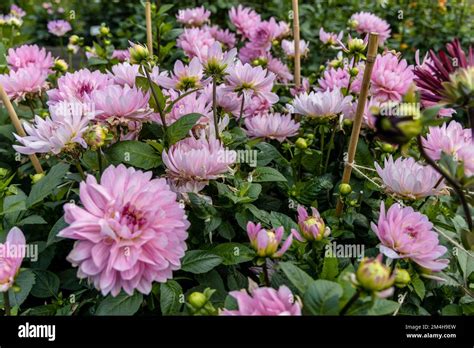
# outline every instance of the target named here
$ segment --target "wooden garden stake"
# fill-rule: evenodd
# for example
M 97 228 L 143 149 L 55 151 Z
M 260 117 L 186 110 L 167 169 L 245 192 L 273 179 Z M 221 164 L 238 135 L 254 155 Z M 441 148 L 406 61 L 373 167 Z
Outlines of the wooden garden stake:
M 0 97 L 5 107 L 16 130 L 16 133 L 22 137 L 27 136 L 16 113 L 11 102 L 2 85 L 0 85 Z M 33 165 L 33 166 L 37 173 L 43 173 L 42 167 L 38 159 L 35 154 L 29 155 L 29 157 Z
M 364 112 L 368 93 L 371 76 L 377 53 L 378 45 L 378 34 L 374 33 L 370 33 L 369 36 L 367 56 L 364 73 L 355 116 L 353 124 L 351 136 L 349 144 L 347 162 L 346 162 L 343 174 L 342 183 L 348 184 L 349 183 L 355 156 Z M 340 216 L 343 209 L 343 202 L 339 197 L 336 208 L 336 215 Z
M 300 36 L 299 19 L 298 0 L 292 0 L 293 16 L 293 32 L 295 49 L 294 60 L 294 76 L 295 88 L 299 88 L 301 83 L 301 77 L 300 54 Z
M 146 26 L 147 42 L 147 46 L 150 53 L 150 56 L 153 56 L 153 47 L 152 28 L 151 9 L 151 5 L 150 1 L 146 1 L 145 7 L 146 21 Z

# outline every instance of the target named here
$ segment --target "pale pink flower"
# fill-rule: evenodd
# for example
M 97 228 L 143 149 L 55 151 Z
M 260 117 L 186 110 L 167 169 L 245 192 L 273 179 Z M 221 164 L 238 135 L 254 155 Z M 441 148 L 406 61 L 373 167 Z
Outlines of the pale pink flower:
M 189 27 L 199 27 L 206 23 L 208 23 L 211 13 L 202 6 L 200 7 L 183 9 L 179 10 L 176 17 L 178 22 L 183 24 Z
M 343 32 L 342 31 L 338 34 L 333 33 L 324 31 L 324 28 L 321 27 L 319 33 L 319 38 L 322 43 L 332 46 L 336 46 L 339 40 L 340 41 L 341 40 L 343 36 Z
M 203 67 L 198 58 L 194 57 L 188 65 L 184 65 L 182 61 L 179 60 L 175 62 L 173 73 L 170 77 L 162 75 L 156 78 L 156 83 L 161 86 L 165 88 L 172 89 L 179 91 L 186 91 L 192 89 L 199 88 L 207 84 L 210 80 L 208 79 L 203 81 L 204 74 Z
M 140 65 L 131 64 L 127 62 L 125 62 L 112 66 L 112 72 L 109 72 L 109 76 L 113 79 L 115 84 L 122 86 L 127 85 L 131 87 L 135 86 L 135 81 L 137 77 L 141 75 L 139 72 Z
M 298 205 L 297 211 L 298 213 L 298 224 L 300 232 L 292 228 L 292 233 L 296 239 L 302 242 L 311 241 L 319 241 L 326 237 L 330 235 L 330 230 L 328 226 L 327 228 L 324 221 L 321 217 L 317 209 L 311 206 L 311 213 L 313 214 L 309 215 L 305 207 Z
M 112 59 L 116 59 L 120 61 L 121 62 L 128 61 L 130 58 L 130 53 L 128 49 L 124 49 L 126 50 L 114 50 L 112 54 Z
M 269 57 L 267 63 L 267 67 L 266 65 L 267 70 L 275 74 L 277 78 L 277 80 L 281 81 L 282 83 L 286 83 L 292 80 L 293 80 L 293 76 L 289 69 L 287 65 L 277 58 Z
M 64 20 L 52 20 L 54 21 L 49 21 L 47 25 L 48 31 L 56 36 L 61 37 L 63 36 L 72 29 L 70 23 Z
M 250 295 L 246 290 L 236 291 L 231 291 L 229 294 L 237 300 L 238 310 L 232 310 L 224 309 L 220 311 L 219 315 L 224 316 L 300 316 L 302 304 L 298 298 L 291 293 L 290 289 L 283 285 L 277 290 L 268 287 L 256 288 L 250 291 Z
M 172 278 L 172 272 L 181 269 L 180 259 L 185 255 L 187 231 L 189 224 L 184 211 L 176 201 L 176 194 L 172 192 L 164 179 L 152 179 L 152 172 L 143 172 L 120 165 L 116 167 L 110 166 L 103 172 L 99 184 L 93 175 L 88 175 L 86 181 L 81 182 L 79 195 L 83 208 L 71 203 L 65 204 L 65 221 L 70 225 L 58 233 L 59 236 L 76 240 L 75 246 L 66 259 L 78 268 L 77 276 L 82 279 L 87 278 L 104 296 L 109 293 L 116 297 L 122 289 L 131 296 L 135 289 L 144 294 L 150 293 L 154 281 L 163 283 Z
M 284 243 L 280 246 L 283 238 L 284 228 L 281 226 L 275 229 L 263 229 L 260 223 L 255 224 L 249 221 L 247 225 L 247 232 L 251 245 L 256 252 L 258 256 L 263 257 L 280 258 L 288 250 L 292 243 L 292 233 L 287 237 Z
M 390 25 L 386 21 L 371 13 L 367 12 L 360 12 L 353 14 L 350 20 L 356 31 L 361 34 L 368 34 L 372 32 L 379 34 L 379 45 L 382 46 L 386 39 L 390 38 Z
M 413 66 L 409 66 L 405 58 L 399 61 L 397 56 L 390 53 L 383 55 L 383 56 L 379 54 L 376 59 L 371 77 L 371 89 L 370 89 L 372 96 L 381 101 L 386 101 L 390 100 L 395 101 L 401 101 L 403 96 L 408 90 L 414 79 Z
M 272 103 L 275 103 L 280 99 L 276 94 L 271 92 L 275 78 L 274 74 L 259 66 L 257 67 L 253 67 L 248 64 L 242 65 L 242 63 L 238 61 L 230 71 L 228 76 L 226 76 L 226 83 L 227 85 L 226 90 L 244 94 L 246 99 L 254 95 L 262 96 Z
M 100 71 L 96 71 L 92 72 L 87 69 L 82 69 L 72 73 L 67 73 L 58 79 L 58 87 L 47 92 L 49 99 L 48 104 L 53 105 L 60 101 L 76 101 L 84 102 L 88 100 L 88 99 L 95 90 L 102 90 L 113 84 L 113 80 L 109 75 L 101 73 Z
M 370 97 L 365 105 L 365 109 L 363 115 L 363 124 L 371 129 L 375 129 L 376 116 L 372 112 L 372 108 L 379 108 L 381 105 L 381 103 Z M 356 100 L 345 106 L 347 107 L 343 111 L 344 118 L 347 119 L 354 120 L 357 108 L 358 100 Z
M 148 104 L 149 98 L 149 93 L 144 93 L 142 90 L 135 87 L 131 87 L 127 84 L 123 86 L 115 85 L 109 86 L 101 90 L 94 91 L 91 96 L 91 100 L 94 104 L 97 111 L 96 119 L 105 120 L 111 118 L 122 121 L 126 120 L 139 121 L 147 120 L 148 117 L 152 112 Z
M 214 138 L 208 138 L 202 136 L 199 138 L 189 137 L 171 146 L 168 151 L 164 150 L 162 154 L 163 162 L 167 169 L 167 174 L 174 191 L 183 193 L 188 192 L 198 192 L 208 185 L 209 180 L 214 180 L 228 172 L 230 166 L 235 160 L 236 155 L 234 151 L 225 150 L 220 141 Z
M 294 87 L 290 88 L 290 93 L 293 97 L 299 94 L 304 93 L 309 93 L 310 89 L 311 89 L 309 81 L 307 78 L 302 78 L 302 81 L 300 86 L 299 87 L 299 88 Z
M 449 259 L 438 259 L 447 252 L 447 248 L 439 244 L 438 235 L 433 229 L 433 225 L 425 215 L 414 211 L 412 207 L 403 207 L 398 204 L 393 204 L 385 213 L 385 206 L 382 200 L 378 224 L 371 223 L 372 229 L 375 233 L 381 242 L 380 251 L 388 257 L 394 259 L 409 259 L 416 263 L 423 268 L 432 271 L 437 272 L 447 267 L 449 263 Z
M 286 55 L 291 58 L 294 57 L 295 53 L 295 44 L 293 39 L 292 41 L 286 40 L 282 40 L 281 45 L 282 48 Z M 309 44 L 304 40 L 300 40 L 299 48 L 299 52 L 302 57 L 306 57 L 309 52 Z
M 320 118 L 333 117 L 343 111 L 350 104 L 352 97 L 350 96 L 344 97 L 339 88 L 336 88 L 331 91 L 319 92 L 304 93 L 296 96 L 292 104 L 293 112 L 307 116 Z
M 22 231 L 18 227 L 13 227 L 8 233 L 4 244 L 0 243 L 0 248 L 3 252 L 0 255 L 0 292 L 7 292 L 14 284 L 16 276 L 18 273 L 25 254 L 20 251 L 25 248 L 25 237 Z
M 250 8 L 243 7 L 241 4 L 237 7 L 232 7 L 229 11 L 229 18 L 232 23 L 236 28 L 238 33 L 242 35 L 246 38 L 249 38 L 255 27 L 259 25 L 261 21 L 260 15 Z
M 29 155 L 37 153 L 44 153 L 58 155 L 59 153 L 73 150 L 77 147 L 87 148 L 87 145 L 82 136 L 87 129 L 90 121 L 94 116 L 93 112 L 85 109 L 84 105 L 78 102 L 68 102 L 62 101 L 50 107 L 50 116 L 44 119 L 38 116 L 34 117 L 34 125 L 24 121 L 25 131 L 27 135 L 23 137 L 13 134 L 21 146 L 13 144 L 13 148 L 20 153 Z
M 237 53 L 237 49 L 234 48 L 227 52 L 223 52 L 221 44 L 216 41 L 209 49 L 206 55 L 202 56 L 199 53 L 198 57 L 201 63 L 204 70 L 208 75 L 212 75 L 217 73 L 219 75 L 227 74 L 229 70 L 232 66 L 234 62 Z
M 251 63 L 256 59 L 260 58 L 265 59 L 268 53 L 268 49 L 262 46 L 254 44 L 253 42 L 247 42 L 239 51 L 239 59 L 240 59 L 242 63 Z
M 471 142 L 465 146 L 458 150 L 457 154 L 458 160 L 462 162 L 464 167 L 464 174 L 469 177 L 474 175 L 474 143 Z
M 218 85 L 216 92 L 217 105 L 222 108 L 223 111 L 231 114 L 235 116 L 238 116 L 240 110 L 241 104 L 241 99 L 236 92 L 232 92 L 226 91 L 224 85 Z M 209 94 L 209 101 L 211 101 L 212 95 L 212 90 Z
M 287 28 L 278 24 L 273 17 L 266 21 L 262 21 L 255 26 L 249 33 L 249 39 L 251 43 L 255 46 L 263 48 L 266 50 L 270 49 L 273 41 L 280 37 L 284 35 Z
M 378 163 L 375 163 L 375 167 L 379 176 L 380 176 L 387 191 L 407 199 L 417 199 L 433 195 L 438 195 L 442 193 L 444 185 L 440 179 L 442 178 L 431 166 L 424 166 L 418 163 L 412 158 L 403 159 L 401 157 L 394 161 L 391 155 L 384 162 L 384 168 L 381 168 Z
M 14 70 L 10 70 L 9 74 L 0 74 L 0 85 L 2 85 L 6 93 L 10 99 L 17 102 L 23 100 L 28 96 L 33 97 L 39 95 L 48 88 L 48 84 L 46 80 L 48 76 L 44 71 L 33 66 L 19 69 L 15 71 Z
M 274 113 L 272 114 L 262 114 L 245 118 L 245 122 L 246 132 L 250 138 L 260 138 L 275 139 L 282 143 L 287 138 L 297 135 L 299 130 L 300 124 L 291 119 L 291 115 L 282 115 L 279 113 Z
M 422 137 L 422 144 L 428 156 L 434 160 L 440 160 L 442 152 L 443 152 L 449 155 L 457 157 L 457 152 L 462 148 L 471 144 L 472 142 L 471 129 L 463 129 L 462 125 L 455 121 L 451 121 L 447 127 L 446 123 L 439 127 L 430 127 L 426 139 Z
M 175 122 L 183 116 L 192 113 L 198 113 L 204 115 L 198 120 L 197 124 L 205 125 L 209 123 L 210 118 L 212 118 L 212 104 L 209 100 L 207 95 L 195 92 L 188 95 L 181 99 L 173 105 L 173 107 L 170 113 L 166 115 L 166 123 L 168 126 Z M 157 114 L 153 114 L 153 120 L 161 125 L 161 117 Z M 179 94 L 171 90 L 170 96 L 172 101 L 179 97 Z
M 273 103 L 271 102 L 267 99 L 261 96 L 253 96 L 249 99 L 245 100 L 244 109 L 244 111 L 242 117 L 247 117 L 259 115 L 268 113 L 272 107 Z M 240 98 L 240 102 L 242 102 L 242 98 Z
M 327 70 L 325 70 L 322 78 L 318 79 L 319 89 L 322 91 L 324 91 L 336 89 L 347 88 L 349 85 L 350 73 L 344 68 L 339 68 L 335 69 L 331 67 Z
M 235 34 L 229 31 L 229 29 L 222 29 L 217 26 L 213 26 L 208 28 L 209 31 L 213 38 L 217 41 L 224 45 L 228 48 L 232 48 L 235 47 L 236 42 L 236 38 Z
M 26 15 L 26 12 L 20 7 L 15 4 L 12 4 L 10 8 L 10 14 L 11 14 L 16 17 L 21 19 L 22 18 Z
M 7 55 L 6 59 L 9 66 L 10 70 L 17 71 L 22 68 L 29 67 L 31 66 L 42 71 L 43 73 L 48 74 L 52 72 L 51 68 L 54 64 L 54 60 L 50 52 L 48 52 L 43 48 L 41 48 L 36 45 L 23 45 L 16 48 L 10 48 Z
M 216 41 L 216 40 L 208 29 L 204 28 L 186 28 L 180 36 L 178 37 L 176 46 L 183 50 L 187 57 L 191 59 L 198 56 L 205 57 L 209 49 Z

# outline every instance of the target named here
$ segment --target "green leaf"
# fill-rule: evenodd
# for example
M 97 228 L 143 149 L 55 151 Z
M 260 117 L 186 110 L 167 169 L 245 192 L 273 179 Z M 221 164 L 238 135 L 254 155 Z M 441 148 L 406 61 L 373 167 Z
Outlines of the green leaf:
M 277 170 L 273 168 L 269 167 L 257 167 L 253 172 L 253 182 L 287 182 L 287 179 Z
M 29 269 L 21 269 L 19 273 L 15 279 L 15 285 L 19 287 L 21 291 L 17 292 L 10 289 L 9 294 L 10 304 L 12 307 L 19 306 L 24 302 L 30 293 L 32 288 L 35 283 L 35 274 Z M 0 305 L 3 305 L 3 296 L 0 296 Z
M 40 270 L 34 270 L 35 275 L 36 277 L 36 281 L 34 286 L 31 291 L 32 295 L 39 298 L 44 298 L 55 297 L 58 293 L 60 281 L 58 276 L 50 271 Z
M 302 296 L 306 292 L 313 280 L 308 274 L 290 262 L 280 262 L 279 265 L 283 272 L 290 281 L 296 288 Z
M 181 261 L 182 265 L 181 269 L 187 272 L 196 274 L 205 273 L 222 263 L 223 259 L 219 256 L 204 250 L 192 250 L 187 252 Z
M 158 167 L 161 163 L 161 157 L 159 153 L 155 151 L 153 147 L 145 143 L 138 141 L 122 141 L 116 143 L 105 151 L 108 160 L 113 164 L 117 165 L 123 163 L 146 170 Z
M 29 196 L 28 197 L 26 203 L 27 208 L 31 207 L 37 203 L 41 202 L 41 201 L 55 190 L 62 182 L 64 177 L 69 169 L 69 165 L 64 163 L 58 163 L 50 169 L 47 175 L 34 185 L 33 186 Z
M 253 259 L 255 255 L 254 251 L 245 245 L 237 243 L 224 243 L 219 245 L 212 249 L 212 253 L 221 257 L 223 265 L 233 265 L 249 261 Z
M 18 214 L 20 212 L 26 210 L 26 206 L 25 202 L 26 196 L 23 194 L 19 194 L 17 195 L 9 196 L 5 197 L 3 206 L 3 210 L 0 215 L 2 215 L 16 213 Z
M 47 223 L 41 216 L 37 215 L 31 215 L 27 217 L 16 223 L 17 226 L 29 225 L 42 224 L 47 224 Z
M 339 300 L 343 293 L 342 287 L 337 283 L 325 280 L 318 279 L 310 284 L 307 291 L 304 296 L 304 307 L 307 312 L 314 315 L 335 315 L 339 313 Z
M 63 215 L 60 219 L 58 219 L 51 229 L 48 235 L 47 243 L 46 245 L 48 246 L 53 244 L 61 240 L 57 235 L 60 231 L 68 226 L 64 219 Z
M 183 292 L 181 286 L 176 281 L 172 280 L 168 280 L 167 282 L 160 285 L 160 305 L 161 311 L 163 315 L 171 315 L 176 313 L 180 311 L 181 305 L 179 299 Z
M 103 316 L 107 315 L 112 316 L 129 315 L 134 315 L 139 309 L 143 301 L 143 297 L 141 293 L 135 291 L 131 297 L 123 291 L 115 297 L 108 295 L 99 305 L 94 315 Z
M 197 122 L 204 115 L 197 113 L 191 113 L 183 116 L 179 118 L 179 119 L 169 126 L 167 132 L 169 144 L 171 145 L 186 137 L 190 131 Z
M 388 315 L 394 313 L 397 308 L 399 307 L 399 303 L 396 302 L 391 300 L 383 299 L 376 299 L 376 300 L 372 308 L 369 309 L 367 313 L 369 315 Z
M 108 64 L 108 60 L 99 58 L 97 57 L 92 57 L 88 59 L 88 65 L 91 66 L 104 65 Z
M 295 229 L 298 230 L 298 225 L 291 218 L 284 214 L 278 212 L 272 211 L 270 215 L 270 218 L 271 224 L 273 228 L 277 228 L 281 226 L 283 226 L 286 234 L 290 234 L 291 233 L 291 229 Z
M 262 142 L 254 146 L 260 150 L 257 156 L 257 166 L 264 166 L 271 162 L 271 161 L 275 161 L 278 165 L 283 166 L 288 166 L 289 163 L 276 148 L 272 145 L 266 142 Z
M 425 293 L 425 286 L 423 281 L 418 277 L 414 277 L 411 283 L 416 293 L 422 301 L 424 299 Z
M 332 280 L 336 280 L 337 277 L 339 273 L 338 264 L 338 259 L 335 257 L 325 257 L 323 263 L 323 268 L 321 273 L 320 276 L 321 279 Z

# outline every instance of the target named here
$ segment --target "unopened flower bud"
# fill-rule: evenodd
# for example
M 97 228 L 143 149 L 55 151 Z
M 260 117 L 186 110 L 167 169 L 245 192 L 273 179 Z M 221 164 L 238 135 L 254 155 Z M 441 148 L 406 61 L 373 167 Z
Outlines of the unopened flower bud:
M 364 40 L 357 38 L 353 38 L 349 40 L 348 44 L 348 48 L 349 52 L 353 53 L 357 53 L 364 52 L 367 44 L 364 41 Z
M 53 70 L 57 72 L 63 73 L 67 72 L 67 71 L 69 67 L 65 60 L 61 59 L 56 59 L 54 63 Z
M 341 195 L 345 196 L 351 193 L 352 191 L 352 189 L 350 185 L 345 183 L 343 183 L 339 185 L 339 191 Z
M 106 138 L 107 140 L 108 129 L 100 125 L 95 125 L 90 127 L 88 133 L 87 131 L 84 137 L 84 138 L 87 144 L 94 150 L 104 145 L 105 143 Z
M 143 45 L 139 44 L 134 44 L 130 49 L 129 47 L 130 58 L 130 62 L 133 64 L 141 64 L 147 61 L 150 57 L 150 53 L 147 47 Z
M 359 71 L 359 69 L 354 67 L 355 68 L 351 68 L 350 71 L 349 70 L 351 76 L 354 77 L 358 75 Z
M 361 262 L 357 270 L 356 274 L 356 278 L 361 287 L 369 291 L 382 291 L 389 288 L 393 286 L 394 280 L 394 276 L 391 275 L 391 269 L 383 264 L 380 257 L 371 259 L 369 258 L 364 258 Z
M 399 287 L 400 288 L 406 287 L 411 281 L 411 278 L 409 273 L 407 270 L 399 268 L 398 267 L 395 271 L 395 286 Z
M 106 26 L 101 26 L 99 30 L 100 34 L 104 36 L 108 35 L 110 32 L 110 28 Z
M 32 184 L 35 184 L 41 180 L 45 175 L 44 173 L 36 173 L 38 174 L 30 175 L 30 177 Z
M 307 148 L 308 146 L 308 145 L 305 139 L 303 138 L 298 138 L 295 143 L 296 147 L 303 150 Z
M 382 151 L 385 153 L 393 153 L 396 149 L 397 148 L 393 145 L 388 143 L 383 143 L 381 146 Z
M 79 36 L 77 35 L 73 35 L 69 38 L 69 42 L 74 45 L 75 45 L 79 44 L 80 40 Z
M 442 83 L 444 91 L 442 91 L 443 97 L 443 101 L 452 105 L 460 107 L 474 107 L 474 67 L 468 67 L 459 69 L 454 73 L 450 75 L 450 81 Z
M 188 303 L 195 308 L 198 309 L 204 306 L 208 300 L 206 296 L 203 293 L 199 292 L 194 292 L 188 296 Z

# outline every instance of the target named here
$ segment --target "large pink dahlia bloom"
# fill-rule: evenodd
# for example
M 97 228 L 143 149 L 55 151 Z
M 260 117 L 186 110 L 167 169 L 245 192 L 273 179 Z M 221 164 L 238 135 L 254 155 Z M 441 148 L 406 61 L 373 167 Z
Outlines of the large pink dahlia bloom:
M 211 14 L 210 11 L 206 10 L 203 5 L 200 7 L 183 9 L 179 10 L 176 17 L 178 22 L 190 27 L 199 27 L 208 22 L 209 22 L 209 18 Z
M 252 138 L 262 138 L 275 139 L 282 143 L 287 138 L 297 135 L 299 130 L 300 124 L 291 119 L 291 115 L 282 115 L 278 112 L 273 114 L 262 114 L 245 118 L 246 133 Z
M 49 32 L 56 36 L 61 37 L 63 36 L 72 29 L 71 25 L 68 21 L 62 20 L 54 20 L 48 22 L 47 27 Z
M 379 175 L 382 179 L 386 190 L 404 198 L 413 199 L 421 198 L 442 193 L 444 186 L 441 180 L 441 176 L 431 166 L 424 166 L 418 163 L 412 158 L 403 159 L 401 157 L 394 161 L 392 155 L 384 161 L 384 168 L 381 168 L 378 163 L 375 163 L 375 167 Z
M 231 310 L 225 309 L 220 312 L 220 315 L 227 316 L 285 316 L 292 315 L 297 316 L 301 315 L 301 309 L 302 305 L 298 298 L 292 294 L 289 288 L 283 285 L 277 290 L 267 287 L 251 289 L 250 294 L 244 289 L 240 291 L 233 291 L 229 294 L 237 300 L 238 310 Z
M 292 112 L 315 118 L 330 118 L 335 116 L 343 111 L 350 105 L 352 98 L 351 96 L 344 97 L 339 88 L 335 88 L 324 92 L 317 92 L 303 93 L 295 97 L 292 106 Z
M 243 7 L 241 4 L 237 7 L 232 7 L 229 11 L 229 18 L 232 23 L 236 28 L 238 33 L 242 35 L 246 38 L 249 38 L 254 29 L 260 24 L 261 20 L 260 15 L 250 8 Z
M 374 32 L 379 34 L 379 45 L 381 46 L 384 44 L 385 40 L 389 38 L 391 30 L 389 25 L 386 21 L 371 13 L 367 12 L 359 12 L 352 15 L 351 21 L 356 31 L 361 34 L 368 34 Z
M 11 47 L 8 51 L 8 54 L 6 59 L 10 69 L 16 71 L 20 69 L 32 66 L 46 74 L 52 72 L 51 69 L 54 64 L 54 61 L 52 57 L 50 52 L 48 52 L 43 48 L 40 49 L 38 45 L 23 45 L 15 49 Z
M 383 56 L 379 54 L 376 59 L 371 77 L 371 94 L 377 99 L 381 101 L 401 101 L 403 96 L 408 90 L 414 79 L 413 66 L 409 66 L 405 58 L 399 61 L 397 56 L 390 53 Z
M 65 219 L 69 226 L 60 232 L 59 236 L 77 240 L 72 251 L 67 258 L 73 265 L 78 267 L 78 277 L 88 279 L 105 295 L 117 296 L 122 288 L 130 296 L 135 289 L 144 294 L 150 293 L 153 281 L 164 282 L 172 278 L 172 271 L 180 269 L 180 260 L 184 255 L 186 248 L 187 229 L 189 225 L 185 212 L 176 201 L 176 194 L 172 192 L 164 179 L 152 179 L 152 172 L 143 172 L 120 165 L 116 167 L 110 165 L 103 173 L 99 184 L 94 176 L 88 175 L 87 180 L 80 183 L 80 199 L 83 207 L 70 203 L 65 205 Z
M 22 101 L 28 96 L 34 96 L 39 95 L 48 88 L 48 84 L 46 80 L 48 76 L 44 71 L 33 66 L 19 69 L 16 71 L 12 70 L 7 74 L 0 74 L 0 82 L 9 98 L 14 101 Z
M 398 204 L 393 204 L 386 213 L 384 202 L 381 203 L 379 220 L 377 225 L 372 222 L 371 227 L 381 242 L 380 251 L 388 257 L 393 259 L 404 258 L 410 259 L 422 267 L 436 272 L 448 267 L 449 259 L 438 259 L 447 252 L 446 247 L 439 245 L 438 234 L 433 231 L 433 225 L 425 215 L 415 211 L 410 207 L 403 207 Z
M 445 122 L 442 126 L 436 127 L 430 127 L 426 139 L 422 137 L 422 144 L 428 156 L 434 160 L 440 160 L 442 152 L 456 157 L 459 150 L 464 147 L 472 144 L 471 129 L 463 129 L 462 125 L 455 121 L 451 121 L 448 126 Z
M 21 251 L 25 244 L 25 237 L 22 231 L 18 227 L 13 227 L 8 233 L 4 244 L 0 243 L 0 247 L 3 251 L 0 255 L 0 292 L 7 292 L 12 286 L 14 284 L 15 278 L 20 268 L 24 255 Z

